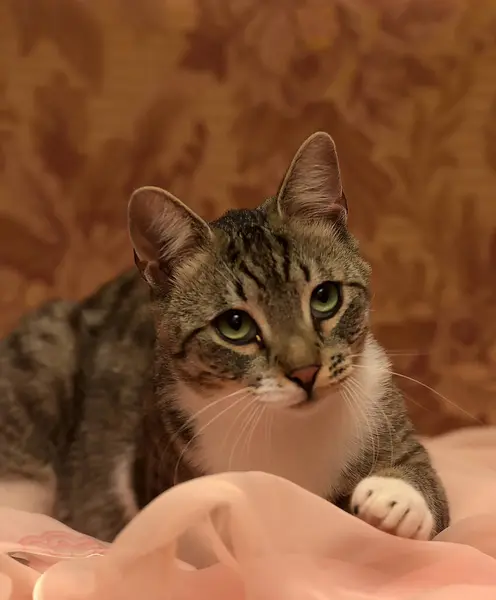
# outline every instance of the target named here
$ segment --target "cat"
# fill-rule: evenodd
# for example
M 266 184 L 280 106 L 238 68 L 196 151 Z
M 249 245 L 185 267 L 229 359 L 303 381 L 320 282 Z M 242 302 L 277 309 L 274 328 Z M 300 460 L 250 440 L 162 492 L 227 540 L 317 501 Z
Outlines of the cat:
M 205 222 L 177 198 L 159 188 L 143 187 L 134 192 L 128 205 L 129 228 L 137 268 L 110 282 L 81 302 L 52 301 L 26 317 L 0 346 L 0 504 L 51 515 L 82 532 L 109 542 L 142 507 L 171 486 L 201 475 L 229 471 L 262 471 L 281 476 L 351 512 L 369 524 L 402 537 L 428 540 L 449 524 L 449 505 L 442 485 L 406 413 L 403 397 L 393 383 L 387 355 L 370 332 L 370 270 L 347 226 L 347 208 L 335 145 L 329 134 L 318 132 L 308 138 L 297 152 L 276 195 L 253 210 L 231 210 L 214 222 Z

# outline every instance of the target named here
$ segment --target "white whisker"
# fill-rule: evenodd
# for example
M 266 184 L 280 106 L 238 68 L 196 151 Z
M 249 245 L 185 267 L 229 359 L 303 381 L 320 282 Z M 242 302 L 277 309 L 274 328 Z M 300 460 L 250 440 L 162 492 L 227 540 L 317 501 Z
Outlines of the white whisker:
M 270 455 L 273 450 L 272 447 L 272 431 L 274 416 L 274 411 L 267 408 L 267 416 L 265 420 L 265 429 L 266 439 L 267 443 L 266 448 Z
M 239 443 L 243 436 L 248 424 L 251 417 L 256 409 L 257 398 L 250 399 L 250 401 L 242 411 L 242 413 L 248 412 L 248 416 L 243 422 L 236 441 L 232 447 L 228 463 L 228 471 L 230 471 L 236 450 Z
M 363 405 L 363 398 L 366 397 L 362 388 L 358 381 L 352 377 L 346 381 L 350 386 L 349 390 L 355 404 L 355 407 L 358 408 L 367 426 L 370 437 L 370 442 L 372 446 L 372 463 L 369 472 L 369 476 L 376 466 L 379 456 L 379 446 L 380 446 L 376 431 L 366 410 Z M 364 443 L 364 455 L 366 450 L 366 446 Z M 363 396 L 361 402 L 359 395 Z
M 203 431 L 204 431 L 213 423 L 224 414 L 236 406 L 246 398 L 244 396 L 238 399 L 218 413 L 209 421 L 197 432 L 193 436 L 188 442 L 181 452 L 175 467 L 173 480 L 175 485 L 177 482 L 177 477 L 180 463 L 193 441 L 199 437 Z
M 394 454 L 394 447 L 393 430 L 391 422 L 386 413 L 380 404 L 381 403 L 376 403 L 375 407 L 380 410 L 383 416 L 387 426 L 390 440 L 390 466 L 392 466 Z M 354 379 L 353 380 L 354 383 L 364 396 L 367 397 L 366 393 L 361 383 L 358 380 Z
M 354 413 L 356 409 L 355 408 L 353 400 L 350 397 L 350 391 L 348 387 L 344 384 L 341 391 L 343 399 L 347 408 L 350 413 Z M 360 454 L 363 454 L 363 446 L 364 448 L 363 439 L 363 435 L 356 418 L 352 418 L 356 436 L 359 443 L 358 447 L 360 451 Z
M 430 355 L 428 352 L 423 352 L 403 351 L 385 351 L 387 356 L 398 357 L 422 357 Z M 350 354 L 350 358 L 359 358 L 362 356 L 360 353 Z
M 239 412 L 235 417 L 224 438 L 223 446 L 227 445 L 230 434 L 234 431 L 236 426 L 243 415 L 246 411 L 251 405 L 254 398 L 254 394 L 250 391 L 243 399 L 249 398 L 250 400 Z
M 250 389 L 249 387 L 245 387 L 232 393 L 217 399 L 209 403 L 193 414 L 189 416 L 187 420 L 183 424 L 174 434 L 169 441 L 165 449 L 165 452 L 182 432 L 202 414 L 209 409 L 217 405 L 225 400 L 235 397 L 237 395 Z
M 261 419 L 263 416 L 265 409 L 266 411 L 266 406 L 262 405 L 258 407 L 258 411 L 252 425 L 251 430 L 248 436 L 247 446 L 246 453 L 248 457 L 249 455 L 250 445 L 253 439 L 253 436 L 256 429 L 260 423 Z
M 243 435 L 245 436 L 243 445 L 240 454 L 242 455 L 244 454 L 251 431 L 252 425 L 256 420 L 258 414 L 258 410 L 260 407 L 258 402 L 253 405 L 253 409 L 250 413 L 246 420 L 246 426 L 243 430 Z
M 411 382 L 415 383 L 425 388 L 430 391 L 445 402 L 450 405 L 457 409 L 475 422 L 482 425 L 483 423 L 473 415 L 439 392 L 433 388 L 426 384 L 421 381 L 409 376 L 394 371 L 389 369 L 391 375 L 399 377 Z M 369 368 L 367 365 L 354 365 L 354 367 L 366 369 Z

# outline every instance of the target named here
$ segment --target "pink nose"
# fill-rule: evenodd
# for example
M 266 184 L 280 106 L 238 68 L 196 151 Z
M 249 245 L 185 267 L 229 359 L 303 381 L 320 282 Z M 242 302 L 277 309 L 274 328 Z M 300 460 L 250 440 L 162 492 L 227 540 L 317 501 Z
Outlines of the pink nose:
M 311 393 L 317 374 L 320 368 L 320 365 L 311 365 L 294 370 L 290 373 L 289 378 L 295 383 L 301 387 L 309 394 Z

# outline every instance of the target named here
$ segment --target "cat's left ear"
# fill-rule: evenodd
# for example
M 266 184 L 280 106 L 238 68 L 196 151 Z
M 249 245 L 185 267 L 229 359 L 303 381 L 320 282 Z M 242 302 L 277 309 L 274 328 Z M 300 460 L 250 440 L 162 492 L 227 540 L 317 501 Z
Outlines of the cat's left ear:
M 318 132 L 310 136 L 301 146 L 297 152 L 281 184 L 277 198 L 277 206 L 279 214 L 284 218 L 300 218 L 306 220 L 323 220 L 345 224 L 347 216 L 347 202 L 343 191 L 337 153 L 334 141 L 328 133 Z

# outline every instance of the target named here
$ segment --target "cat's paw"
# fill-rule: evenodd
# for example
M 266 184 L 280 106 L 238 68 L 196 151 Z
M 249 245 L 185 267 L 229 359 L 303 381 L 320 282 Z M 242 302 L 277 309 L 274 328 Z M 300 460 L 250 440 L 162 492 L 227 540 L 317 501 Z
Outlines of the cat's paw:
M 351 510 L 358 517 L 364 521 L 380 529 L 401 537 L 427 541 L 431 537 L 434 524 L 433 516 L 422 494 L 408 483 L 400 479 L 387 477 L 370 476 L 360 482 L 352 495 L 351 502 Z

